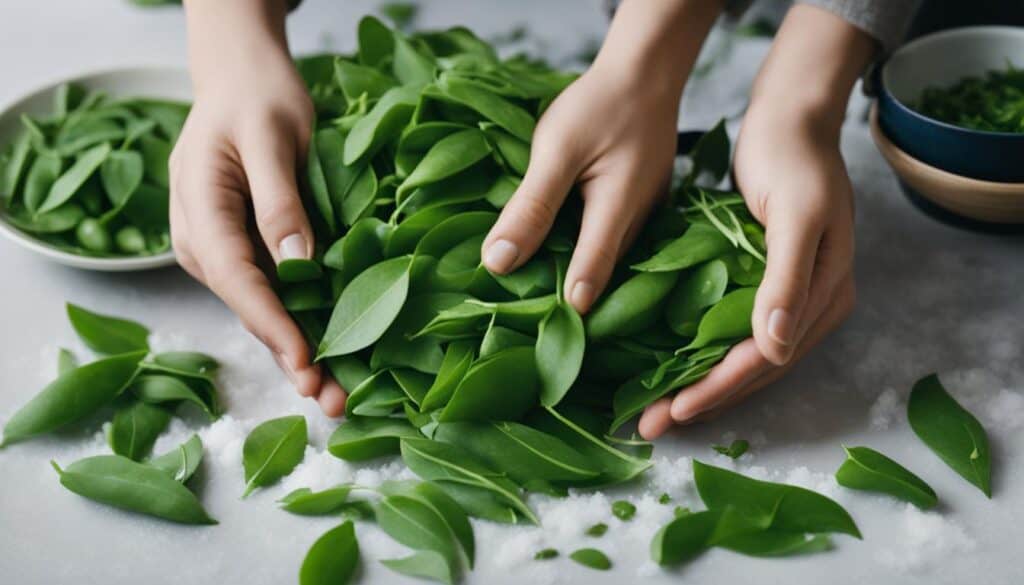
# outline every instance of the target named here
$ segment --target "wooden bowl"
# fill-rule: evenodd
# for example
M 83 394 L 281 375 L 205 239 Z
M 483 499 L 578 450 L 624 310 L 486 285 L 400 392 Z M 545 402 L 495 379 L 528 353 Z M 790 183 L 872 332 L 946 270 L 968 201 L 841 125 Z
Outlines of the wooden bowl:
M 911 156 L 893 144 L 879 127 L 877 105 L 872 106 L 870 121 L 871 134 L 878 149 L 901 181 L 918 195 L 939 207 L 954 214 L 974 220 L 994 224 L 1024 224 L 1024 183 L 1007 183 L 987 181 L 961 176 L 929 165 Z

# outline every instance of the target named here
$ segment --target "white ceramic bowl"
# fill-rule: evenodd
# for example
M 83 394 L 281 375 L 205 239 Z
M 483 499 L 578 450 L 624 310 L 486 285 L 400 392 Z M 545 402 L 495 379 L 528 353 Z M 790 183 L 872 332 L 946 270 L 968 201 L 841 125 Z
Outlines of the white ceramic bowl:
M 188 101 L 192 100 L 191 83 L 186 70 L 172 67 L 140 67 L 118 69 L 92 73 L 56 81 L 0 107 L 0 145 L 9 145 L 21 128 L 20 118 L 21 114 L 44 115 L 52 111 L 53 94 L 61 84 L 69 82 L 80 84 L 89 89 L 103 90 L 113 97 L 154 97 Z M 17 244 L 46 258 L 64 265 L 85 269 L 114 272 L 146 270 L 174 265 L 176 261 L 172 250 L 157 255 L 119 258 L 81 256 L 58 249 L 19 230 L 5 221 L 0 214 L 0 233 Z

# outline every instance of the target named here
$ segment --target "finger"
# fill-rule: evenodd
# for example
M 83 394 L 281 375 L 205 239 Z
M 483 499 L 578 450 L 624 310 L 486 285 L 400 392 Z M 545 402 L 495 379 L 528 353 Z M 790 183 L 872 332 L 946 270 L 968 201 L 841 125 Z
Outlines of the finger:
M 323 384 L 320 390 L 318 401 L 324 413 L 330 417 L 338 417 L 344 414 L 347 397 L 346 393 L 337 382 L 328 376 L 324 376 Z
M 254 264 L 254 250 L 244 228 L 246 210 L 244 200 L 240 194 L 224 187 L 225 181 L 207 163 L 193 165 L 194 170 L 182 186 L 188 199 L 185 214 L 196 249 L 204 252 L 197 257 L 208 286 L 238 315 L 245 327 L 272 351 L 300 394 L 308 397 L 320 389 L 320 368 L 311 363 L 310 350 L 299 329 L 284 309 L 263 272 Z
M 605 174 L 581 185 L 585 202 L 580 234 L 567 271 L 564 290 L 566 298 L 580 314 L 586 313 L 606 286 L 624 246 L 626 236 L 637 210 L 632 207 L 634 200 L 625 196 L 630 186 Z
M 174 196 L 175 188 L 172 182 L 171 191 L 171 197 L 169 209 L 170 234 L 176 261 L 188 274 L 201 283 L 206 283 L 198 262 L 193 255 L 189 239 L 187 222 L 180 204 Z
M 652 440 L 660 436 L 670 428 L 673 423 L 670 413 L 671 402 L 671 398 L 665 397 L 654 402 L 646 407 L 638 423 L 638 431 L 645 440 Z
M 671 416 L 677 422 L 684 422 L 713 407 L 738 389 L 743 387 L 771 368 L 773 364 L 762 356 L 754 339 L 748 339 L 733 347 L 721 362 L 709 371 L 708 375 L 677 394 L 671 404 Z
M 764 358 L 777 365 L 782 365 L 790 360 L 796 344 L 799 325 L 808 297 L 808 293 L 823 229 L 823 219 L 812 211 L 789 209 L 779 209 L 774 212 L 769 211 L 766 224 L 767 264 L 763 281 L 758 289 L 752 318 L 753 336 Z
M 286 259 L 311 257 L 314 243 L 312 230 L 299 196 L 296 175 L 298 145 L 296 139 L 291 137 L 285 120 L 271 119 L 262 124 L 257 125 L 248 133 L 241 136 L 239 152 L 246 175 L 251 196 L 257 228 L 275 263 Z
M 549 231 L 557 213 L 573 184 L 579 171 L 571 162 L 566 152 L 559 152 L 560 148 L 545 147 L 550 141 L 539 140 L 534 143 L 526 175 L 516 192 L 503 209 L 497 221 L 483 242 L 481 255 L 484 266 L 490 271 L 499 274 L 505 274 L 521 266 L 537 251 Z

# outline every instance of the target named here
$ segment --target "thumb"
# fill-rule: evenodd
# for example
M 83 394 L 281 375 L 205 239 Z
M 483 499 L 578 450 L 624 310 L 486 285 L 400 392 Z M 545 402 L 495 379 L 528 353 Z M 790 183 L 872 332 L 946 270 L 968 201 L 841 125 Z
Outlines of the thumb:
M 529 164 L 525 177 L 513 196 L 505 206 L 498 219 L 483 242 L 481 256 L 484 266 L 492 272 L 500 274 L 511 272 L 526 262 L 539 248 L 550 229 L 559 210 L 576 178 L 577 168 L 568 162 L 571 158 L 564 149 L 544 147 L 544 141 L 536 141 L 532 150 Z
M 298 193 L 296 174 L 297 140 L 280 131 L 266 129 L 241 145 L 240 153 L 248 181 L 257 228 L 268 250 L 276 263 L 293 258 L 311 258 L 314 243 L 312 230 Z
M 776 365 L 783 365 L 790 360 L 798 340 L 797 333 L 807 300 L 818 249 L 823 231 L 823 222 L 812 213 L 805 210 L 786 209 L 779 213 L 767 213 L 766 229 L 767 263 L 764 278 L 756 296 L 752 320 L 754 337 L 759 350 L 764 357 Z

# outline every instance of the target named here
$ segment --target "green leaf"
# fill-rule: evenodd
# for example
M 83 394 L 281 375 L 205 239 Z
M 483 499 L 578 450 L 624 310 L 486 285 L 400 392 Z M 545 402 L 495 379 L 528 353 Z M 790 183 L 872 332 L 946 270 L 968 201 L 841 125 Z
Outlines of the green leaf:
M 79 367 L 78 361 L 74 354 L 65 348 L 61 348 L 58 353 L 57 368 L 58 376 L 63 375 L 76 368 Z
M 713 445 L 712 448 L 717 452 L 733 459 L 737 459 L 745 453 L 746 453 L 749 447 L 749 441 L 738 439 L 733 441 L 729 446 L 719 445 Z
M 141 401 L 130 401 L 115 412 L 112 423 L 108 432 L 108 441 L 113 452 L 133 460 L 140 461 L 149 454 L 158 437 L 166 428 L 170 422 L 171 415 L 166 409 Z
M 325 533 L 316 540 L 304 558 L 299 574 L 299 585 L 346 585 L 352 582 L 359 562 L 359 549 L 352 521 L 349 520 Z
M 898 463 L 878 452 L 867 447 L 844 447 L 848 458 L 836 472 L 836 479 L 839 484 L 849 488 L 886 493 L 914 504 L 920 508 L 927 509 L 936 506 L 938 502 L 935 492 L 927 483 Z
M 511 347 L 476 362 L 468 370 L 439 417 L 440 422 L 476 420 L 517 420 L 537 404 L 538 383 L 533 347 Z
M 694 179 L 698 178 L 701 173 L 709 173 L 716 184 L 722 180 L 729 169 L 730 163 L 730 140 L 725 127 L 724 119 L 699 139 L 689 154 L 693 167 L 690 176 Z
M 215 358 L 204 353 L 189 351 L 172 351 L 159 353 L 153 356 L 153 362 L 165 368 L 180 372 L 206 376 L 215 374 L 219 369 L 220 365 Z
M 418 187 L 439 181 L 468 168 L 490 154 L 491 148 L 483 132 L 477 129 L 470 128 L 448 135 L 441 139 L 428 150 L 423 158 L 408 177 L 403 181 L 398 190 L 398 198 L 402 199 L 403 195 Z
M 458 385 L 475 360 L 475 354 L 474 343 L 467 341 L 460 342 L 456 341 L 449 344 L 438 372 L 433 383 L 421 402 L 420 407 L 421 412 L 427 412 L 444 407 L 454 393 Z
M 716 341 L 740 339 L 748 337 L 752 334 L 751 316 L 757 291 L 757 287 L 747 287 L 734 290 L 726 295 L 706 312 L 700 322 L 696 336 L 686 349 L 697 349 L 705 347 Z
M 386 59 L 391 58 L 394 50 L 394 38 L 390 29 L 374 16 L 365 16 L 359 21 L 357 29 L 358 51 L 358 59 L 362 64 L 374 67 L 380 67 Z
M 153 137 L 149 135 L 144 135 L 139 140 L 144 163 L 144 175 L 157 186 L 167 189 L 170 183 L 169 178 L 168 162 L 173 146 L 170 142 Z
M 449 584 L 454 582 L 450 566 L 444 556 L 436 552 L 428 550 L 422 550 L 402 559 L 385 559 L 381 561 L 383 565 L 396 572 L 413 577 L 423 578 Z
M 636 512 L 636 506 L 625 500 L 619 500 L 612 503 L 612 507 L 611 508 L 613 515 L 623 521 L 627 521 L 633 518 Z
M 24 182 L 23 197 L 25 208 L 33 215 L 37 215 L 42 205 L 56 180 L 60 177 L 63 167 L 62 159 L 55 154 L 45 153 L 36 157 L 29 168 Z
M 385 496 L 399 495 L 417 500 L 431 508 L 443 520 L 462 552 L 464 561 L 468 567 L 472 569 L 475 559 L 475 543 L 473 530 L 465 511 L 460 507 L 459 503 L 438 486 L 429 482 L 391 481 L 383 483 L 378 490 Z
M 307 442 L 307 428 L 305 418 L 299 414 L 270 420 L 259 425 L 248 435 L 243 446 L 243 464 L 245 473 L 246 487 L 243 498 L 249 495 L 254 489 L 272 484 L 290 473 L 303 459 Z
M 460 571 L 456 541 L 443 517 L 436 509 L 421 500 L 401 495 L 390 495 L 383 498 L 377 505 L 376 516 L 378 524 L 383 531 L 400 543 L 419 551 L 432 551 L 443 557 L 448 569 L 446 582 L 455 582 Z
M 401 33 L 394 31 L 394 54 L 392 66 L 392 74 L 403 84 L 415 87 L 421 87 L 431 82 L 434 76 L 435 66 L 433 59 L 417 50 Z
M 717 259 L 706 262 L 681 279 L 668 298 L 665 315 L 667 323 L 675 333 L 683 336 L 692 337 L 696 335 L 701 317 L 705 309 L 712 306 L 722 299 L 729 282 L 729 272 L 725 263 Z
M 363 461 L 387 455 L 399 454 L 400 450 L 400 440 L 405 437 L 417 437 L 421 436 L 418 430 L 406 421 L 395 418 L 372 418 L 354 417 L 345 421 L 333 432 L 328 441 L 328 451 L 335 456 L 348 461 Z
M 910 425 L 917 436 L 950 467 L 965 479 L 980 489 L 986 496 L 991 497 L 991 473 L 990 452 L 986 432 L 976 418 L 947 393 L 936 375 L 932 374 L 918 381 L 912 389 L 908 404 L 908 417 Z
M 531 142 L 536 120 L 531 114 L 508 100 L 485 89 L 473 83 L 460 78 L 447 76 L 440 79 L 439 87 L 444 97 L 474 110 L 486 119 L 507 131 L 513 136 L 527 142 Z
M 396 87 L 388 90 L 365 116 L 358 120 L 345 139 L 343 164 L 350 165 L 361 159 L 372 157 L 378 149 L 398 135 L 409 120 L 419 100 L 419 88 L 411 85 Z
M 539 551 L 534 555 L 534 560 L 548 560 L 556 558 L 559 556 L 559 552 L 555 549 L 551 548 L 547 548 Z
M 186 381 L 170 375 L 149 375 L 139 375 L 132 383 L 128 391 L 144 403 L 156 405 L 166 403 L 188 402 L 193 404 L 199 408 L 211 418 L 217 418 L 217 406 L 215 401 L 204 395 L 191 386 Z
M 0 176 L 0 197 L 6 197 L 11 202 L 16 194 L 22 176 L 26 171 L 31 153 L 31 144 L 30 135 L 26 132 L 22 132 L 15 140 L 11 149 L 11 155 L 6 166 Z
M 348 502 L 348 497 L 353 486 L 345 484 L 314 493 L 310 488 L 297 488 L 278 501 L 281 509 L 297 515 L 314 516 L 330 515 L 340 512 Z
M 76 461 L 63 470 L 51 461 L 60 478 L 61 484 L 72 492 L 92 500 L 115 507 L 186 524 L 217 524 L 203 508 L 195 495 L 179 482 L 174 480 L 163 470 L 116 455 L 102 455 Z
M 409 269 L 412 263 L 412 256 L 403 256 L 379 263 L 361 273 L 344 290 L 333 312 L 324 337 L 320 344 L 317 359 L 352 353 L 368 346 L 380 338 L 398 315 L 405 302 L 409 287 Z
M 494 470 L 481 463 L 465 450 L 456 446 L 419 438 L 403 438 L 401 444 L 402 459 L 412 471 L 425 480 L 439 482 L 442 488 L 445 481 L 487 491 L 505 506 L 514 510 L 524 518 L 534 524 L 539 524 L 539 520 L 520 498 L 517 487 Z
M 166 473 L 176 481 L 186 483 L 194 474 L 198 468 L 203 458 L 203 445 L 198 435 L 193 434 L 190 438 L 175 449 L 149 460 L 147 464 Z
M 137 322 L 92 312 L 71 303 L 66 303 L 66 309 L 69 320 L 81 340 L 91 349 L 102 354 L 116 354 L 147 350 L 149 330 Z
M 558 302 L 540 323 L 535 351 L 536 363 L 540 385 L 540 401 L 543 406 L 555 407 L 569 391 L 579 374 L 583 361 L 586 342 L 586 335 L 582 319 L 572 306 L 565 302 Z
M 631 266 L 634 270 L 645 272 L 665 272 L 681 270 L 718 257 L 734 249 L 733 244 L 714 227 L 700 222 L 692 225 L 681 236 L 669 243 L 644 262 Z
M 580 413 L 564 407 L 565 415 L 552 408 L 544 408 L 533 413 L 525 422 L 530 427 L 557 437 L 581 453 L 601 470 L 601 474 L 593 480 L 593 485 L 620 483 L 636 478 L 651 466 L 651 462 L 631 456 L 617 449 L 593 434 L 568 415 L 575 415 L 575 419 L 581 419 Z
M 297 283 L 317 280 L 322 277 L 323 272 L 319 264 L 314 260 L 298 258 L 284 259 L 277 266 L 277 277 L 281 282 L 290 283 Z
M 58 377 L 11 417 L 6 423 L 2 445 L 6 445 L 38 435 L 51 432 L 88 416 L 117 397 L 136 374 L 139 361 L 145 356 L 145 352 L 136 352 L 106 358 L 74 369 Z
M 371 99 L 377 99 L 390 89 L 396 85 L 396 80 L 372 67 L 365 66 L 342 59 L 336 59 L 334 63 L 334 72 L 335 80 L 342 90 L 347 100 L 355 103 L 364 92 Z
M 611 562 L 605 554 L 599 550 L 592 548 L 582 548 L 570 553 L 569 558 L 577 563 L 592 569 L 604 571 L 610 569 L 612 565 Z
M 131 196 L 142 182 L 144 171 L 144 165 L 142 157 L 139 153 L 132 151 L 112 151 L 100 167 L 100 176 L 104 190 L 110 202 L 115 208 L 124 204 Z
M 706 550 L 718 524 L 721 514 L 721 510 L 707 510 L 678 516 L 659 530 L 651 541 L 651 557 L 653 561 L 663 566 L 679 564 L 695 557 Z
M 312 200 L 319 214 L 319 218 L 327 229 L 329 234 L 334 234 L 337 229 L 334 208 L 328 186 L 325 166 L 319 151 L 321 133 L 317 131 L 309 142 L 306 164 L 306 179 Z
M 833 532 L 845 533 L 860 539 L 860 533 L 853 520 L 843 508 L 832 500 L 815 492 L 794 486 L 751 479 L 740 474 L 693 460 L 694 482 L 702 499 L 711 510 L 732 507 L 738 512 L 747 517 L 765 520 L 766 527 L 779 531 L 815 534 Z
M 607 524 L 603 523 L 598 523 L 589 527 L 584 533 L 585 535 L 593 537 L 600 537 L 604 536 L 607 532 L 608 528 Z
M 109 144 L 104 143 L 81 154 L 73 165 L 54 182 L 45 199 L 38 209 L 38 213 L 43 213 L 56 209 L 69 200 L 82 186 L 86 181 L 103 163 L 111 152 L 111 148 Z
M 435 431 L 434 439 L 464 448 L 490 467 L 505 474 L 516 483 L 525 486 L 538 480 L 554 482 L 579 482 L 596 478 L 601 471 L 578 451 L 556 437 L 521 424 L 503 421 L 483 423 L 440 423 Z

